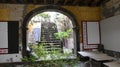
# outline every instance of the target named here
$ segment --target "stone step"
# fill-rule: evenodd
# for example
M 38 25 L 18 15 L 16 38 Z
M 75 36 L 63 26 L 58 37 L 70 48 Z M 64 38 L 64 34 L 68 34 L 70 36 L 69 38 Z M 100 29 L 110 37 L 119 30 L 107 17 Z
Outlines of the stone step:
M 56 40 L 52 41 L 42 41 L 39 43 L 61 43 L 61 41 L 59 40 Z
M 46 50 L 48 51 L 57 50 L 61 50 L 61 48 L 47 48 Z
M 41 31 L 41 33 L 57 33 L 57 31 L 52 31 L 49 30 L 45 31 Z
M 61 45 L 53 45 L 55 46 L 48 45 L 44 45 L 45 48 L 53 48 L 51 47 L 61 48 Z
M 59 45 L 61 43 L 44 43 L 47 45 Z

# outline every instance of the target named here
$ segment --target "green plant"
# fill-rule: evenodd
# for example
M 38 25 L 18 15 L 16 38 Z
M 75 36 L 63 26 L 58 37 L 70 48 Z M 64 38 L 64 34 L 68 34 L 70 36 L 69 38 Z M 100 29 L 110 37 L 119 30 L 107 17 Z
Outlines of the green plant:
M 40 43 L 42 44 L 35 45 L 34 44 L 32 48 L 33 50 L 36 54 L 38 57 L 39 58 L 44 57 L 42 58 L 46 58 L 46 56 L 48 53 L 46 49 L 45 48 L 45 44 L 44 43 Z
M 33 57 L 35 56 L 32 56 L 28 58 L 29 57 L 25 57 L 21 60 L 28 62 L 31 60 L 31 62 L 33 62 L 32 66 L 31 64 L 30 67 L 77 67 L 75 65 L 78 61 L 78 59 L 77 58 L 71 59 L 70 58 L 72 54 L 70 53 L 64 53 L 60 52 L 61 50 L 60 51 L 52 50 L 50 52 L 50 53 L 47 51 L 45 45 L 47 44 L 43 43 L 38 43 L 40 44 L 35 45 L 37 44 L 31 44 L 30 46 L 38 57 L 37 59 L 35 58 Z M 56 38 L 63 40 L 61 39 L 66 38 L 70 37 L 70 33 L 72 32 L 72 29 L 70 29 L 64 32 L 61 32 L 55 33 Z M 54 48 L 56 47 L 52 44 L 50 44 L 51 50 L 53 48 Z M 41 63 L 39 64 L 33 64 L 37 61 L 41 61 Z M 25 65 L 28 66 L 29 67 L 29 65 Z
M 69 29 L 66 31 L 59 32 L 54 34 L 58 40 L 59 39 L 62 40 L 62 39 L 70 37 L 72 30 L 73 29 Z
M 27 62 L 31 62 L 30 66 L 29 64 L 24 66 L 27 67 L 75 67 L 76 62 L 77 64 L 78 59 L 72 59 L 72 61 L 69 57 L 72 55 L 69 53 L 61 53 L 55 50 L 51 50 L 51 53 L 50 53 L 46 50 L 45 49 L 44 45 L 46 44 L 40 43 L 42 44 L 37 44 L 40 46 L 34 45 L 32 47 L 33 49 L 39 58 L 40 60 L 38 61 L 41 61 L 40 64 L 36 64 L 35 61 L 36 63 L 38 59 L 37 59 L 33 56 L 31 55 L 29 58 L 27 57 L 22 58 L 22 61 Z M 51 45 L 52 48 L 54 48 L 54 45 Z

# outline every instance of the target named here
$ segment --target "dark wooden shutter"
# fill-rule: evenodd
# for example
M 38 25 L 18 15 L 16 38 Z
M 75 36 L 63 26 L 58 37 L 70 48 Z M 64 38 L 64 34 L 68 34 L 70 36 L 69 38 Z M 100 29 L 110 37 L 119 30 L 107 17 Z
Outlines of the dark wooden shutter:
M 8 53 L 10 54 L 14 53 L 18 53 L 19 51 L 19 22 L 17 21 L 8 21 Z

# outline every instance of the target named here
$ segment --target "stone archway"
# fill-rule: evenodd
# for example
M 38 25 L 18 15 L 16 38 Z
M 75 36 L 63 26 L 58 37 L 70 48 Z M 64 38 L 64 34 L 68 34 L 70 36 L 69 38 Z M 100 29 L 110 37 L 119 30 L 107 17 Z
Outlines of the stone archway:
M 62 13 L 69 17 L 72 21 L 72 22 L 74 29 L 73 27 L 74 35 L 75 44 L 74 42 L 75 45 L 75 48 L 76 52 L 79 51 L 80 47 L 79 49 L 79 39 L 80 41 L 79 36 L 79 26 L 77 21 L 75 17 L 71 12 L 66 9 L 59 6 L 42 6 L 44 7 L 40 7 L 35 9 L 29 13 L 28 13 L 24 19 L 22 26 L 22 40 L 23 48 L 23 52 L 22 52 L 24 57 L 25 55 L 26 57 L 26 47 L 27 41 L 26 43 L 27 37 L 26 39 L 27 33 L 27 26 L 29 22 L 30 19 L 37 14 L 45 11 L 54 11 Z

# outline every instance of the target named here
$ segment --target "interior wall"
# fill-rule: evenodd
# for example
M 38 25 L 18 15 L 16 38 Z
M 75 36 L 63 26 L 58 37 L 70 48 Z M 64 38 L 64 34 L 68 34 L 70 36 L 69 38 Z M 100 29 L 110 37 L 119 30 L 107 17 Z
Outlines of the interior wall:
M 25 17 L 27 13 L 28 13 L 36 8 L 43 6 L 44 5 L 35 5 L 29 4 L 25 5 L 21 4 L 22 5 L 18 4 L 0 4 L 0 10 L 7 9 L 7 10 L 6 14 L 4 11 L 1 11 L 0 13 L 4 15 L 5 16 L 0 16 L 1 19 L 0 18 L 0 22 L 1 20 L 5 21 L 7 20 L 11 21 L 9 20 L 14 20 L 15 22 L 15 20 L 20 22 L 19 26 L 20 25 L 21 25 L 22 22 L 24 17 Z M 64 8 L 70 11 L 75 15 L 77 20 L 79 24 L 79 25 L 81 25 L 81 21 L 84 21 L 82 20 L 87 21 L 96 21 L 101 20 L 101 8 L 99 7 L 86 7 L 72 6 L 61 6 Z M 82 27 L 80 26 L 80 35 L 82 31 Z M 83 38 L 79 39 L 82 40 L 82 39 Z
M 23 5 L 18 4 L 20 5 L 14 4 L 0 4 L 0 10 L 2 10 L 4 11 L 0 11 L 2 15 L 3 13 L 5 17 L 6 16 L 9 18 L 7 19 L 4 17 L 0 16 L 0 18 L 3 18 L 1 19 L 0 20 L 20 20 L 22 18 L 28 13 L 34 9 L 40 7 L 44 5 L 25 5 L 21 4 Z M 63 6 L 61 7 L 65 8 L 73 13 L 76 17 L 79 23 L 83 20 L 100 20 L 101 18 L 101 8 L 99 7 L 86 7 L 72 6 Z
M 120 15 L 116 15 L 118 16 L 115 16 L 105 19 L 101 21 L 101 36 L 102 44 L 103 44 L 105 49 L 109 50 L 118 51 L 120 52 Z
M 0 21 L 20 21 L 23 17 L 24 5 L 20 5 L 12 4 L 0 4 L 0 15 L 3 15 L 1 16 L 0 17 Z
M 21 39 L 22 41 L 21 32 L 21 27 L 24 17 L 31 11 L 36 8 L 43 6 L 44 5 L 38 5 L 24 4 L 26 5 L 22 4 L 0 4 L 0 16 L 1 14 L 0 19 L 0 21 L 19 21 L 19 43 L 20 47 L 22 46 L 21 41 L 22 43 Z M 79 24 L 79 25 L 81 25 L 81 21 L 84 21 L 82 20 L 87 21 L 91 21 L 92 19 L 92 21 L 96 20 L 94 21 L 102 19 L 101 18 L 101 8 L 99 7 L 86 7 L 72 6 L 61 6 L 64 8 L 70 11 L 75 15 L 77 20 Z M 4 61 L 7 62 L 9 62 L 5 59 L 12 59 L 8 57 L 4 57 L 4 55 L 0 55 L 1 58 L 5 58 Z M 82 31 L 82 27 L 80 26 L 80 32 L 83 32 Z M 78 35 L 79 36 L 81 36 L 81 33 Z M 81 39 L 79 40 L 82 40 L 82 37 L 80 37 Z M 21 52 L 18 53 L 21 54 Z M 9 54 L 8 56 L 10 56 Z
M 6 20 L 8 20 L 9 13 L 8 9 L 0 9 L 0 19 L 1 21 Z

